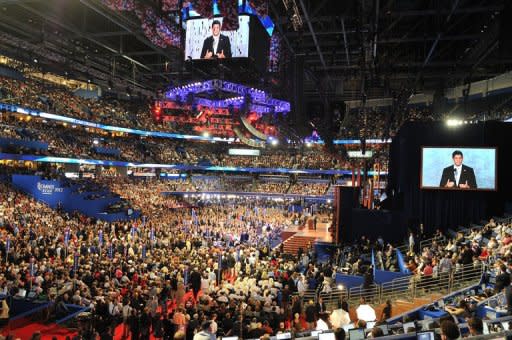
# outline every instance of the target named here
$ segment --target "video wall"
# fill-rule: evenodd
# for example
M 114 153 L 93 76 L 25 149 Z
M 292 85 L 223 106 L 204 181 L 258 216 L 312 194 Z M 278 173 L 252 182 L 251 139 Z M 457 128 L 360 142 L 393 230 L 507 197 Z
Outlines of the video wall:
M 246 15 L 238 15 L 239 29 L 232 31 L 221 31 L 223 17 L 207 18 L 198 18 L 186 20 L 185 59 L 213 59 L 224 58 L 245 57 L 249 57 L 250 20 L 250 16 Z
M 421 188 L 428 189 L 459 190 L 496 190 L 497 168 L 496 148 L 489 147 L 473 148 L 452 146 L 454 147 L 422 147 L 422 160 L 420 182 Z

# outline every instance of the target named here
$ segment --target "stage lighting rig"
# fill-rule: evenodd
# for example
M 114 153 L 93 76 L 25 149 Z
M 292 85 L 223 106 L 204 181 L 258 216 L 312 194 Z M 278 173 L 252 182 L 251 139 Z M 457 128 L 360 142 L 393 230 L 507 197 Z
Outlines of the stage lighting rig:
M 287 11 L 287 13 L 295 31 L 298 31 L 302 29 L 303 25 L 303 23 L 301 15 L 297 6 L 295 0 L 283 0 L 283 3 Z

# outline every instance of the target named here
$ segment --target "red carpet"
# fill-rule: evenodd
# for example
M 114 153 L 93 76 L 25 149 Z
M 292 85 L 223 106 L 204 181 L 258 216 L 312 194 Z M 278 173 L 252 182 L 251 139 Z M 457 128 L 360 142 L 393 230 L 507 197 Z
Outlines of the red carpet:
M 29 339 L 35 332 L 39 331 L 42 335 L 42 339 L 47 340 L 45 339 L 51 340 L 54 336 L 60 340 L 64 340 L 68 336 L 72 337 L 77 334 L 77 333 L 53 323 L 48 325 L 39 323 L 31 323 L 23 327 L 10 330 L 4 328 L 1 333 L 4 335 L 12 334 L 15 338 L 19 338 L 23 340 Z

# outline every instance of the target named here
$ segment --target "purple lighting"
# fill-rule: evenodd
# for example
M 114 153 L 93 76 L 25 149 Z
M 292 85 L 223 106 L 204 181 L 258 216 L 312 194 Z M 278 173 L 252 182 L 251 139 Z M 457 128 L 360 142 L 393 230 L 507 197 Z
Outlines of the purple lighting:
M 285 101 L 272 98 L 269 94 L 262 90 L 248 87 L 243 85 L 221 80 L 208 80 L 210 81 L 198 82 L 189 84 L 169 89 L 166 93 L 167 99 L 178 102 L 185 101 L 189 94 L 207 94 L 212 91 L 221 91 L 233 96 L 232 97 L 219 100 L 200 97 L 195 97 L 195 103 L 216 108 L 226 108 L 230 106 L 237 108 L 243 107 L 245 95 L 250 98 L 250 111 L 261 113 L 288 113 L 290 110 L 290 103 Z

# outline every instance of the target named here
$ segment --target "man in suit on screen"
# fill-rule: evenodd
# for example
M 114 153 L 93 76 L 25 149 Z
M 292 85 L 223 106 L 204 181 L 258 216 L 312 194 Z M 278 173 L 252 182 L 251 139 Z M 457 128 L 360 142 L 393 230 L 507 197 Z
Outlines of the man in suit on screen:
M 478 188 L 475 175 L 473 168 L 462 164 L 463 160 L 463 153 L 459 150 L 455 150 L 452 154 L 453 164 L 443 169 L 442 175 L 440 183 L 440 187 L 449 188 L 474 189 Z
M 201 59 L 224 58 L 231 58 L 232 54 L 231 51 L 231 47 L 229 37 L 225 36 L 220 33 L 221 26 L 220 21 L 214 20 L 212 23 L 212 35 L 204 40 L 202 49 L 201 54 Z

